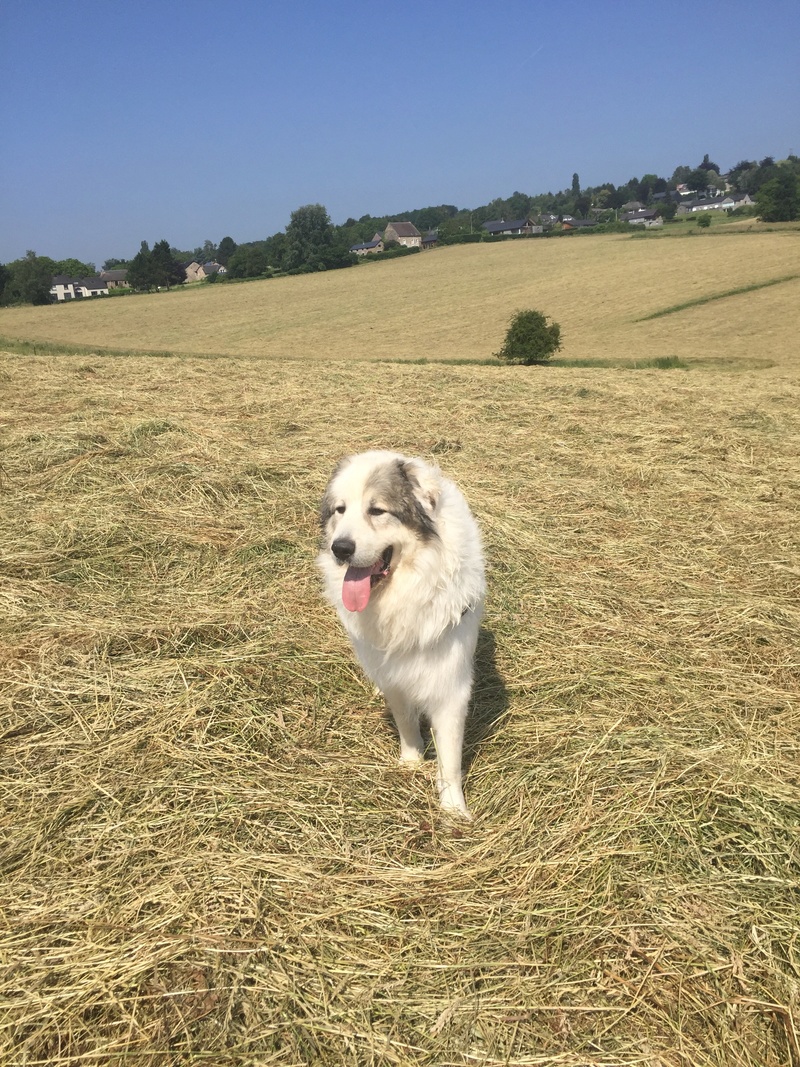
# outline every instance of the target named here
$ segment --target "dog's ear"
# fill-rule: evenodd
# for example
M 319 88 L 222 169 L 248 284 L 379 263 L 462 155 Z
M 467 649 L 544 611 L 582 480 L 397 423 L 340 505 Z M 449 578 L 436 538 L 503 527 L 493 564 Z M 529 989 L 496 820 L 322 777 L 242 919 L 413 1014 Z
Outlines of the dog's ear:
M 441 473 L 438 468 L 430 465 L 420 458 L 415 458 L 403 461 L 403 471 L 412 487 L 416 498 L 428 512 L 435 513 L 442 490 Z
M 338 462 L 333 471 L 328 482 L 321 501 L 319 516 L 320 525 L 324 528 L 333 513 L 336 504 L 335 503 L 333 488 L 335 480 L 338 475 L 350 462 L 349 457 L 345 457 Z
M 331 483 L 329 482 L 320 504 L 319 515 L 319 523 L 323 530 L 334 511 L 333 495 L 331 491 Z

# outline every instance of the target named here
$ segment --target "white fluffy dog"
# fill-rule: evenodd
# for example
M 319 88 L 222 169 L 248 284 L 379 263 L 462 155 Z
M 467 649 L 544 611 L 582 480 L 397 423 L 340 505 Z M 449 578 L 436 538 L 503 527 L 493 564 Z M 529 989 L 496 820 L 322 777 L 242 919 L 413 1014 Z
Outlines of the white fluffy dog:
M 335 607 L 366 674 L 384 694 L 400 735 L 400 760 L 404 763 L 423 759 L 420 717 L 425 716 L 430 723 L 438 760 L 438 788 L 442 808 L 469 817 L 462 789 L 462 746 L 473 675 L 473 663 L 485 593 L 484 563 L 479 529 L 460 490 L 436 468 L 419 459 L 385 451 L 370 451 L 341 460 L 331 477 L 321 504 L 323 544 L 317 561 L 324 577 L 326 595 Z

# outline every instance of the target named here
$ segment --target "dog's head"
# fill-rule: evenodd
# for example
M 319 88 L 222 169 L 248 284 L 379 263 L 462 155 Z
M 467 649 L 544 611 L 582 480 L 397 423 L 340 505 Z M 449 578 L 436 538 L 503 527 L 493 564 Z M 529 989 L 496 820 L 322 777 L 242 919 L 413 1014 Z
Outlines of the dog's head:
M 392 452 L 372 451 L 349 457 L 341 461 L 333 473 L 323 496 L 320 517 L 323 533 L 323 552 L 329 552 L 336 563 L 343 568 L 342 602 L 349 611 L 362 611 L 368 606 L 372 592 L 391 580 L 393 572 L 403 558 L 413 552 L 415 547 L 436 538 L 436 512 L 441 490 L 439 471 L 418 459 L 411 459 Z

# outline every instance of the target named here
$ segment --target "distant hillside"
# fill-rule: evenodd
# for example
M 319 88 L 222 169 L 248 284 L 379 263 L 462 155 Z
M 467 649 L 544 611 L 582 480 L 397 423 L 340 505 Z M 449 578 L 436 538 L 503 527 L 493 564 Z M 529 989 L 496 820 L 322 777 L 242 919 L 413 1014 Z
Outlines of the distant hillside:
M 660 357 L 745 363 L 793 350 L 800 280 L 786 281 L 753 291 L 730 294 L 798 273 L 800 232 L 736 233 L 731 225 L 724 237 L 698 235 L 691 239 L 636 240 L 617 234 L 581 239 L 531 240 L 457 246 L 363 268 L 131 296 L 80 302 L 67 309 L 24 307 L 3 309 L 0 330 L 9 337 L 80 346 L 92 353 L 103 349 L 242 356 L 258 359 L 343 360 L 486 360 L 500 347 L 509 319 L 519 308 L 536 307 L 562 325 L 564 359 L 623 362 Z
M 516 191 L 506 198 L 498 197 L 487 204 L 469 208 L 459 208 L 454 205 L 443 205 L 406 210 L 383 216 L 362 216 L 359 220 L 349 219 L 342 226 L 355 241 L 367 239 L 393 219 L 404 219 L 412 222 L 422 231 L 437 228 L 444 234 L 480 228 L 483 222 L 494 219 L 512 219 L 548 212 L 560 215 L 568 213 L 580 218 L 586 217 L 589 211 L 614 211 L 633 201 L 649 206 L 661 202 L 665 195 L 678 189 L 711 194 L 722 191 L 742 192 L 755 196 L 766 183 L 787 170 L 800 179 L 800 157 L 793 155 L 777 162 L 771 155 L 759 161 L 742 159 L 726 172 L 706 154 L 699 166 L 678 165 L 669 178 L 646 172 L 641 178 L 633 177 L 620 186 L 608 181 L 594 186 L 582 187 L 578 173 L 573 174 L 571 185 L 562 191 L 531 194 Z

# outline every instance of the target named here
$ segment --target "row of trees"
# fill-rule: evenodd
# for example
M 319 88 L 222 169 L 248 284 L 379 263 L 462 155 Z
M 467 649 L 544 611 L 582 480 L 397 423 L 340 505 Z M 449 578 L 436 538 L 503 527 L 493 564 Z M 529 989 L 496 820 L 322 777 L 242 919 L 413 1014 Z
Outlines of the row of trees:
M 800 173 L 782 167 L 776 169 L 776 173 L 762 184 L 756 193 L 759 217 L 766 222 L 775 222 L 790 221 L 800 218 Z
M 379 217 L 365 215 L 334 227 L 324 205 L 307 204 L 292 212 L 287 229 L 262 240 L 238 245 L 227 235 L 216 245 L 209 240 L 192 251 L 178 251 L 162 239 L 151 250 L 145 241 L 133 260 L 106 259 L 103 270 L 126 267 L 131 285 L 136 289 L 170 288 L 186 279 L 183 265 L 193 260 L 203 263 L 215 261 L 227 267 L 227 277 L 236 279 L 268 276 L 277 273 L 299 273 L 348 267 L 358 260 L 348 251 L 352 245 L 369 240 L 395 218 L 411 220 L 422 231 L 437 229 L 441 240 L 468 240 L 467 234 L 480 235 L 483 222 L 503 218 L 510 219 L 547 213 L 585 217 L 591 210 L 609 219 L 629 200 L 653 206 L 666 217 L 674 215 L 676 204 L 670 195 L 681 185 L 710 196 L 729 187 L 757 198 L 759 216 L 766 221 L 788 221 L 800 217 L 800 158 L 793 155 L 777 163 L 772 156 L 759 161 L 742 160 L 722 178 L 719 165 L 706 154 L 698 167 L 677 166 L 669 178 L 649 173 L 617 187 L 612 183 L 582 188 L 578 174 L 574 172 L 570 186 L 562 191 L 531 196 L 518 191 L 477 208 L 461 209 L 448 203 Z M 0 303 L 48 303 L 52 275 L 90 276 L 96 273 L 95 265 L 73 260 L 56 261 L 29 252 L 24 259 L 0 267 Z
M 224 237 L 217 247 L 209 240 L 191 252 L 182 252 L 169 246 L 168 241 L 160 241 L 150 250 L 147 242 L 142 242 L 140 252 L 130 261 L 111 259 L 104 262 L 104 269 L 127 268 L 129 284 L 135 289 L 168 288 L 185 280 L 184 264 L 193 260 L 201 263 L 216 262 L 226 267 L 226 277 L 242 279 L 263 276 L 275 273 L 303 273 L 350 266 L 357 260 L 349 251 L 351 242 L 344 228 L 333 225 L 326 209 L 320 204 L 303 205 L 292 213 L 286 231 L 277 233 L 266 240 L 237 245 L 231 237 Z
M 280 232 L 262 241 L 239 246 L 228 263 L 228 276 L 232 278 L 244 278 L 279 272 L 294 274 L 347 267 L 356 262 L 356 258 L 349 250 L 354 241 L 350 240 L 345 227 L 334 226 L 325 207 L 320 204 L 309 204 L 296 209 L 291 216 L 285 232 Z
M 89 277 L 96 274 L 95 265 L 74 259 L 56 261 L 46 256 L 38 256 L 35 251 L 28 250 L 25 257 L 4 265 L 0 263 L 0 305 L 5 306 L 24 303 L 38 305 L 49 304 L 53 277 L 57 275 L 67 275 L 73 277 Z
M 202 246 L 198 246 L 192 250 L 180 250 L 173 247 L 169 248 L 173 258 L 184 264 L 188 264 L 193 261 L 203 264 L 213 262 L 226 266 L 238 247 L 236 243 L 230 236 L 225 236 L 217 246 L 208 238 Z M 116 258 L 109 258 L 103 264 L 102 270 L 107 271 L 129 267 L 131 260 Z
M 456 205 L 446 204 L 381 216 L 364 215 L 357 220 L 349 217 L 343 225 L 334 226 L 325 207 L 319 204 L 304 205 L 292 213 L 287 229 L 262 240 L 236 245 L 230 237 L 223 238 L 218 247 L 208 240 L 193 252 L 181 253 L 172 248 L 173 256 L 183 260 L 216 261 L 226 266 L 228 278 L 239 279 L 268 276 L 277 273 L 301 273 L 349 266 L 356 260 L 349 251 L 352 245 L 371 239 L 376 232 L 382 232 L 392 219 L 400 217 L 413 222 L 420 231 L 437 230 L 442 241 L 480 232 L 484 221 L 501 218 L 516 218 L 544 213 L 585 217 L 593 208 L 611 219 L 625 203 L 636 200 L 654 206 L 668 218 L 675 215 L 676 204 L 669 194 L 682 184 L 710 196 L 727 188 L 718 164 L 706 154 L 698 167 L 678 166 L 669 178 L 649 173 L 616 187 L 612 182 L 582 189 L 578 173 L 573 173 L 570 187 L 560 192 L 531 195 L 517 192 L 474 209 L 459 209 Z M 771 156 L 759 162 L 743 160 L 728 174 L 728 182 L 738 191 L 756 193 L 776 175 L 786 182 L 786 173 L 800 173 L 799 161 L 794 156 L 778 165 Z M 108 261 L 106 266 L 116 265 L 121 261 Z
M 140 250 L 127 267 L 127 279 L 131 287 L 138 290 L 169 289 L 173 286 L 182 284 L 186 278 L 186 270 L 178 258 L 173 252 L 167 240 L 161 240 L 155 244 L 151 251 L 146 241 L 142 241 Z

